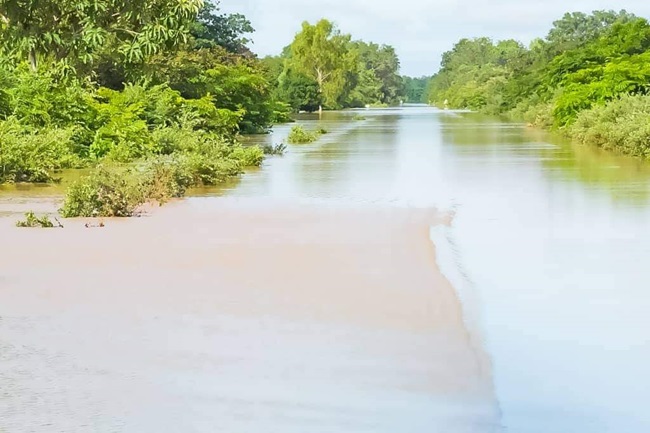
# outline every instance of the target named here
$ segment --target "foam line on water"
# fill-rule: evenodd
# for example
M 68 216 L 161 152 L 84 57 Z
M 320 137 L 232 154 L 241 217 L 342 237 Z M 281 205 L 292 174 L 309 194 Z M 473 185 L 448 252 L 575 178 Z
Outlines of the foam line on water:
M 462 305 L 464 323 L 469 334 L 470 342 L 475 351 L 477 358 L 483 356 L 487 357 L 487 364 L 485 374 L 492 375 L 491 360 L 486 348 L 486 341 L 481 322 L 480 300 L 474 284 L 469 273 L 464 266 L 462 258 L 462 252 L 455 239 L 455 230 L 453 223 L 449 225 L 440 224 L 430 227 L 430 240 L 434 245 L 436 253 L 436 260 L 439 270 L 451 284 Z M 504 430 L 500 427 L 490 431 L 499 432 Z M 498 404 L 499 412 L 501 412 L 500 404 Z

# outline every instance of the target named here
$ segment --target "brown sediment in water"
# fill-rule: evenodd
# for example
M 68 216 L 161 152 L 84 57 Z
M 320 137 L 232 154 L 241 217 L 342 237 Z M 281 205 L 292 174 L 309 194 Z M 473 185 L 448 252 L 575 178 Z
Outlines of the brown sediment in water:
M 10 431 L 226 431 L 230 432 L 395 431 L 400 426 L 412 426 L 399 431 L 428 432 L 444 428 L 451 432 L 481 432 L 498 423 L 489 363 L 481 348 L 475 347 L 463 322 L 462 307 L 451 286 L 435 265 L 435 252 L 428 236 L 430 226 L 444 221 L 444 216 L 430 210 L 368 208 L 349 209 L 212 199 L 174 203 L 148 217 L 106 221 L 106 228 L 85 229 L 82 221 L 67 222 L 65 230 L 19 230 L 0 220 L 0 232 L 4 246 L 0 258 L 0 426 Z

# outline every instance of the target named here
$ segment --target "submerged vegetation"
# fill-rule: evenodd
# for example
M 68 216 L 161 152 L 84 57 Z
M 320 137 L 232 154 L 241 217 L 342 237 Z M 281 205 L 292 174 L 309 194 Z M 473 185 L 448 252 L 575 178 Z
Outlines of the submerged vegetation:
M 557 21 L 547 36 L 526 46 L 514 40 L 495 42 L 487 38 L 463 39 L 444 55 L 440 71 L 434 77 L 399 77 L 399 59 L 393 47 L 356 40 L 327 20 L 304 24 L 293 40 L 279 56 L 260 59 L 247 47 L 253 28 L 244 15 L 220 13 L 218 3 L 200 0 L 141 0 L 129 2 L 69 0 L 64 2 L 49 0 L 26 4 L 0 0 L 0 182 L 51 182 L 59 169 L 91 168 L 91 174 L 70 188 L 61 211 L 64 216 L 131 216 L 143 204 L 183 196 L 188 188 L 219 183 L 242 173 L 245 167 L 260 166 L 265 155 L 282 155 L 287 146 L 247 147 L 238 142 L 239 134 L 268 132 L 274 123 L 290 121 L 291 112 L 373 106 L 382 107 L 405 102 L 425 102 L 522 118 L 535 125 L 561 129 L 578 141 L 644 157 L 650 156 L 648 121 L 650 117 L 650 23 L 627 12 L 599 11 L 589 15 L 574 12 Z M 310 131 L 296 125 L 289 134 L 288 144 L 312 143 L 327 130 Z
M 287 146 L 245 147 L 238 143 L 238 134 L 267 132 L 274 123 L 291 121 L 289 113 L 400 102 L 404 91 L 397 55 L 392 47 L 354 40 L 325 19 L 315 24 L 304 23 L 291 45 L 279 56 L 260 59 L 247 47 L 253 28 L 244 15 L 220 13 L 218 3 L 200 0 L 141 0 L 129 2 L 71 0 L 63 2 L 50 0 L 26 4 L 0 0 L 0 182 L 52 182 L 60 169 L 90 167 L 91 174 L 70 188 L 61 211 L 64 216 L 130 216 L 144 203 L 182 196 L 189 187 L 218 183 L 242 173 L 244 167 L 260 165 L 265 154 L 282 154 Z M 296 127 L 289 140 L 294 143 L 311 142 L 326 131 L 306 131 Z
M 243 148 L 235 139 L 239 133 L 266 132 L 276 120 L 286 118 L 289 107 L 272 97 L 263 64 L 246 47 L 246 36 L 252 29 L 244 16 L 220 14 L 217 5 L 199 0 L 176 1 L 146 0 L 116 4 L 110 0 L 61 2 L 49 0 L 29 5 L 0 0 L 0 182 L 52 182 L 57 171 L 66 168 L 102 166 L 87 178 L 70 188 L 61 213 L 65 216 L 130 216 L 136 207 L 151 198 L 160 201 L 169 196 L 180 196 L 188 186 L 216 183 L 241 173 L 244 167 L 260 165 L 264 152 L 258 147 Z
M 17 227 L 24 228 L 52 228 L 57 227 L 61 228 L 63 227 L 58 221 L 56 226 L 47 215 L 37 217 L 33 211 L 28 211 L 30 212 L 25 213 L 25 220 L 19 220 L 16 224 Z
M 318 140 L 321 135 L 327 134 L 327 130 L 320 128 L 312 131 L 306 130 L 300 125 L 295 125 L 297 126 L 292 127 L 287 139 L 290 144 L 305 144 L 312 143 Z
M 283 155 L 285 152 L 287 147 L 285 143 L 278 143 L 280 144 L 272 145 L 268 145 L 264 146 L 263 150 L 265 155 Z
M 428 98 L 431 103 L 452 108 L 466 108 L 493 114 L 501 114 L 524 120 L 533 125 L 561 130 L 580 143 L 591 144 L 633 155 L 648 157 L 650 152 L 648 148 L 650 108 L 647 95 L 650 89 L 650 22 L 624 11 L 596 11 L 591 14 L 568 13 L 555 22 L 545 38 L 535 40 L 527 47 L 514 40 L 494 42 L 488 38 L 464 39 L 458 42 L 451 51 L 444 54 L 440 70 L 429 83 Z

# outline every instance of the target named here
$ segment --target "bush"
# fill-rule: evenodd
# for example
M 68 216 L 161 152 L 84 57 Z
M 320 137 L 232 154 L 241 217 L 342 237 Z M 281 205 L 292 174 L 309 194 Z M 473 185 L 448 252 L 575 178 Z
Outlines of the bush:
M 195 176 L 185 157 L 171 156 L 163 156 L 150 159 L 144 163 L 142 167 L 137 169 L 138 176 L 144 196 L 149 200 L 155 201 L 161 204 L 167 201 L 171 198 L 183 197 L 187 189 L 195 184 Z
M 146 201 L 145 190 L 140 182 L 134 182 L 132 174 L 122 170 L 110 170 L 101 166 L 95 173 L 75 183 L 68 189 L 63 206 L 59 211 L 64 218 L 79 217 L 125 217 L 132 216 L 136 209 Z
M 553 114 L 553 103 L 541 103 L 536 105 L 530 106 L 527 111 L 524 112 L 523 116 L 525 121 L 529 123 L 530 125 L 543 128 L 548 128 L 552 127 L 555 121 Z
M 164 136 L 171 141 L 167 144 L 177 150 L 174 154 L 154 156 L 128 168 L 114 168 L 101 167 L 92 175 L 74 184 L 68 189 L 61 212 L 65 218 L 76 217 L 131 217 L 140 205 L 150 201 L 162 204 L 174 197 L 182 197 L 189 187 L 219 184 L 242 172 L 243 167 L 259 165 L 264 157 L 263 150 L 256 146 L 249 147 L 228 143 L 212 135 L 177 130 Z M 188 141 L 182 143 L 177 140 L 187 136 Z
M 281 144 L 273 145 L 265 145 L 263 149 L 264 154 L 269 155 L 283 155 L 285 152 L 287 147 L 285 143 L 279 143 Z
M 8 115 L 13 115 L 24 124 L 37 127 L 64 127 L 85 125 L 94 116 L 91 93 L 77 79 L 61 79 L 55 70 L 44 70 L 34 73 L 24 64 L 12 70 L 5 72 L 5 78 L 2 83 L 8 97 L 5 109 Z
M 305 130 L 302 126 L 298 125 L 292 127 L 287 139 L 289 143 L 294 144 L 306 144 L 315 142 L 319 137 L 321 135 L 327 133 L 327 131 L 321 128 L 315 131 L 309 131 Z
M 579 113 L 574 124 L 569 127 L 568 132 L 573 139 L 582 144 L 595 145 L 608 150 L 612 150 L 627 154 L 646 158 L 650 157 L 650 95 L 641 95 L 633 96 L 625 95 L 602 106 L 597 106 Z
M 244 167 L 256 167 L 260 166 L 264 158 L 264 153 L 263 149 L 258 146 L 247 146 L 245 147 L 238 144 L 234 146 L 230 158 L 234 159 L 240 163 Z
M 28 128 L 19 123 L 15 118 L 11 118 L 6 121 L 0 121 L 0 182 L 47 182 L 52 180 L 52 172 L 59 169 L 78 166 L 81 161 L 74 155 L 71 139 L 74 133 L 74 129 L 66 129 L 46 128 L 38 130 Z

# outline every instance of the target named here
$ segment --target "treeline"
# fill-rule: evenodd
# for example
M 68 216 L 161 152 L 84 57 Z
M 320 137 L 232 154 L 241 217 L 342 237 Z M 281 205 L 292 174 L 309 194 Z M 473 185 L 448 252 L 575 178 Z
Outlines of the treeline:
M 268 70 L 268 81 L 273 84 L 273 97 L 288 104 L 293 111 L 315 111 L 321 108 L 334 109 L 361 107 L 368 105 L 379 106 L 395 105 L 403 100 L 403 83 L 399 74 L 400 62 L 393 47 L 351 39 L 351 35 L 341 33 L 332 22 L 324 19 L 314 24 L 305 22 L 293 41 L 279 56 L 272 56 L 262 59 Z
M 406 76 L 402 77 L 404 101 L 410 103 L 428 103 L 429 99 L 428 90 L 430 85 L 431 77 L 411 77 Z
M 149 158 L 171 156 L 186 161 L 191 154 L 195 170 L 212 173 L 208 176 L 192 173 L 194 183 L 206 183 L 222 178 L 224 173 L 236 174 L 250 161 L 259 164 L 259 158 L 248 158 L 246 154 L 260 149 L 241 149 L 234 139 L 236 133 L 266 131 L 287 109 L 271 98 L 271 88 L 266 81 L 261 63 L 247 49 L 245 35 L 253 29 L 243 16 L 221 14 L 216 5 L 198 0 L 143 0 L 126 2 L 114 0 L 56 0 L 30 1 L 0 0 L 0 181 L 48 181 L 56 169 L 92 165 L 102 162 L 124 163 Z
M 291 111 L 326 109 L 397 103 L 403 98 L 398 59 L 393 48 L 354 40 L 325 19 L 314 25 L 305 24 L 291 45 L 277 58 L 259 59 L 248 47 L 253 27 L 242 14 L 221 14 L 218 4 L 199 0 L 44 0 L 37 2 L 22 0 L 0 0 L 0 182 L 48 182 L 60 168 L 102 167 L 70 190 L 63 213 L 67 216 L 128 215 L 143 201 L 181 195 L 189 187 L 220 182 L 241 172 L 245 166 L 261 164 L 262 149 L 242 146 L 237 140 L 238 133 L 266 133 L 274 123 L 288 121 Z
M 596 11 L 590 14 L 568 13 L 555 22 L 545 38 L 536 39 L 528 47 L 515 40 L 494 42 L 488 38 L 464 39 L 443 55 L 440 70 L 429 83 L 428 100 L 441 107 L 464 108 L 522 119 L 534 125 L 559 129 L 580 142 L 639 156 L 650 157 L 650 25 L 647 20 L 624 11 Z

